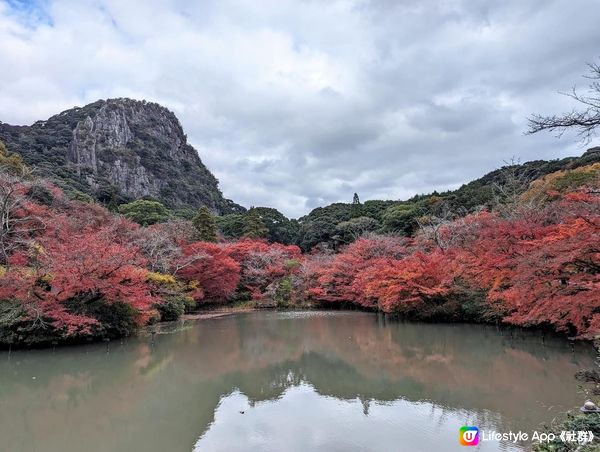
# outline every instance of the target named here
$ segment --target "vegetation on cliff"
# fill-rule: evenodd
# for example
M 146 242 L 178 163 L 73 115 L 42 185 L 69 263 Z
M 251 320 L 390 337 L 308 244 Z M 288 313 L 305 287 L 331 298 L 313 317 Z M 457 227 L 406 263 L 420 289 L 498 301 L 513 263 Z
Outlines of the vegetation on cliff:
M 128 99 L 111 99 L 98 101 L 80 108 L 74 108 L 28 126 L 14 126 L 0 122 L 0 139 L 14 152 L 20 155 L 25 162 L 65 191 L 71 197 L 89 196 L 108 206 L 115 206 L 142 198 L 160 202 L 169 208 L 197 208 L 204 205 L 214 212 L 222 214 L 244 212 L 243 208 L 224 198 L 218 187 L 218 181 L 202 162 L 197 152 L 189 143 L 178 120 L 172 112 L 158 104 Z

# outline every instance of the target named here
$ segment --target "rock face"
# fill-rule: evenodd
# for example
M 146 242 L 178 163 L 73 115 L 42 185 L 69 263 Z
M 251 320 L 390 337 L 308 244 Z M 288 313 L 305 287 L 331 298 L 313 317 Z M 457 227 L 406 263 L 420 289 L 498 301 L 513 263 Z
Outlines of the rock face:
M 127 99 L 113 99 L 98 101 L 85 107 L 68 110 L 52 117 L 46 121 L 39 121 L 30 126 L 11 126 L 0 122 L 0 140 L 4 140 L 10 150 L 21 154 L 27 163 L 36 167 L 46 176 L 53 178 L 67 190 L 77 190 L 91 195 L 104 202 L 120 203 L 140 198 L 155 198 L 172 208 L 194 208 L 205 205 L 215 213 L 223 214 L 244 210 L 231 201 L 224 199 L 218 187 L 218 181 L 203 164 L 195 149 L 189 143 L 178 120 L 173 113 L 158 104 Z

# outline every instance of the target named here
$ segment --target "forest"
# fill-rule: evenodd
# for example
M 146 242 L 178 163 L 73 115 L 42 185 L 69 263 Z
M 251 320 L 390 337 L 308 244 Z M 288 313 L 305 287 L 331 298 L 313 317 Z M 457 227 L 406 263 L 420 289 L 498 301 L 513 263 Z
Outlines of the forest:
M 27 166 L 19 156 L 0 145 L 0 344 L 7 345 L 41 345 L 119 337 L 131 334 L 139 327 L 160 321 L 170 321 L 199 309 L 233 304 L 285 308 L 303 307 L 365 309 L 417 320 L 483 322 L 541 328 L 588 340 L 600 331 L 600 165 L 597 150 L 588 151 L 578 163 L 552 172 L 526 172 L 527 165 L 507 165 L 485 189 L 486 199 L 457 207 L 457 196 L 432 195 L 415 198 L 409 204 L 379 201 L 361 203 L 356 194 L 352 204 L 332 206 L 345 212 L 332 233 L 306 241 L 307 229 L 319 224 L 318 214 L 332 207 L 317 210 L 311 222 L 282 219 L 274 209 L 250 208 L 247 213 L 216 217 L 205 207 L 186 218 L 172 217 L 158 201 L 142 199 L 110 209 L 92 200 L 70 196 Z M 376 214 L 364 214 L 375 207 L 388 209 L 391 203 L 398 227 L 386 231 L 377 225 Z M 382 220 L 391 225 L 389 210 Z

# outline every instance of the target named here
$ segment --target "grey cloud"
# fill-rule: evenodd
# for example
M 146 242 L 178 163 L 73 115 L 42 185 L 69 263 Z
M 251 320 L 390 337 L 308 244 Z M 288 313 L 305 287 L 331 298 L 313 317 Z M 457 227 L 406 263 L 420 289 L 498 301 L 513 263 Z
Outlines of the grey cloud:
M 69 107 L 108 97 L 130 96 L 159 102 L 174 110 L 205 163 L 219 177 L 224 194 L 242 204 L 272 206 L 295 218 L 326 202 L 350 201 L 355 190 L 363 200 L 374 198 L 398 199 L 425 192 L 454 188 L 499 166 L 513 156 L 526 160 L 580 154 L 583 150 L 567 137 L 557 141 L 551 135 L 523 136 L 527 114 L 534 112 L 560 112 L 573 106 L 556 92 L 584 82 L 585 62 L 600 57 L 600 11 L 593 0 L 535 2 L 474 0 L 336 0 L 227 1 L 191 2 L 180 0 L 52 0 L 17 10 L 0 0 L 0 60 L 9 71 L 0 71 L 0 121 L 28 124 Z

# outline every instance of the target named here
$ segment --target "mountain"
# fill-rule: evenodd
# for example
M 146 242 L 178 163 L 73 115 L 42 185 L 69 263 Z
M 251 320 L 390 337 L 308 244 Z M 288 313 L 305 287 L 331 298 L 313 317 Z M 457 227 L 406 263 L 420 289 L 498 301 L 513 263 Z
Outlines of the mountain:
M 38 121 L 30 126 L 14 126 L 0 122 L 0 138 L 11 151 L 22 155 L 26 163 L 36 168 L 40 175 L 53 180 L 68 192 L 87 194 L 102 202 L 115 205 L 141 198 L 157 199 L 170 208 L 195 208 L 205 205 L 215 213 L 222 214 L 244 212 L 244 208 L 223 197 L 218 185 L 218 181 L 202 162 L 196 150 L 190 145 L 176 116 L 169 110 L 155 103 L 120 98 L 98 101 L 81 108 L 72 108 L 43 121 Z

